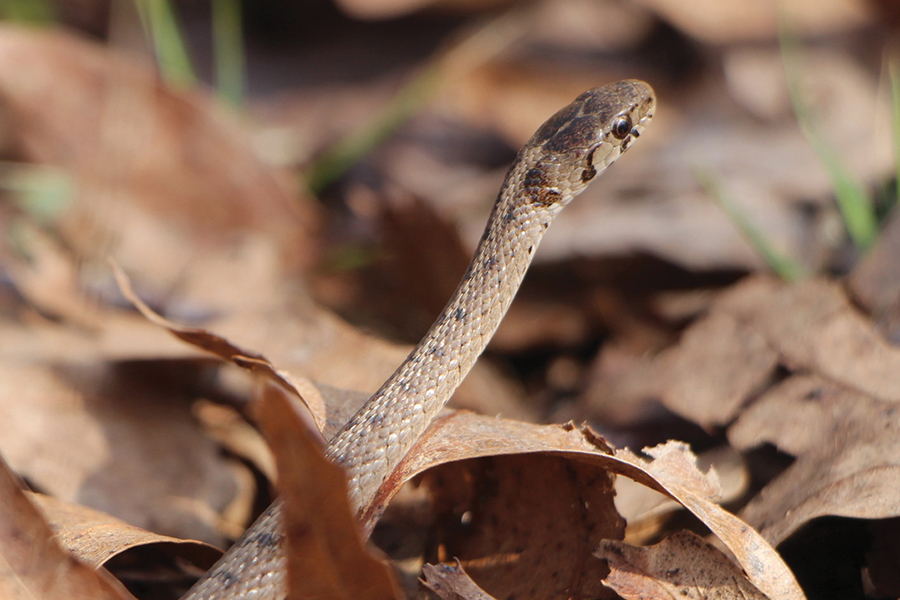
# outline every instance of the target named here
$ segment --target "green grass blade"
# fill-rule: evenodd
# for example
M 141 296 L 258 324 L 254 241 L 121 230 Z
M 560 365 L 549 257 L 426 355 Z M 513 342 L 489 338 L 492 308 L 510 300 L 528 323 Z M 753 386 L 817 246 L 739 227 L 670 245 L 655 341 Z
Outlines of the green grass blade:
M 783 61 L 789 93 L 796 117 L 805 136 L 822 163 L 831 181 L 834 194 L 847 231 L 856 248 L 862 252 L 870 248 L 877 236 L 878 231 L 876 215 L 873 200 L 860 181 L 851 174 L 833 147 L 823 135 L 810 108 L 801 86 L 801 75 L 802 70 L 799 43 L 796 37 L 787 30 L 782 21 L 779 34 Z
M 456 79 L 492 58 L 509 45 L 525 31 L 521 12 L 513 10 L 483 26 L 448 50 L 440 53 L 417 77 L 399 91 L 374 119 L 355 133 L 350 134 L 324 153 L 306 171 L 305 179 L 307 188 L 315 195 L 342 176 L 348 168 L 369 153 L 397 128 L 413 116 L 448 81 Z
M 892 131 L 895 167 L 895 181 L 896 195 L 895 202 L 900 204 L 900 67 L 896 59 L 892 58 L 889 62 L 889 73 L 891 85 L 892 125 Z
M 338 179 L 349 168 L 383 141 L 387 136 L 410 118 L 432 94 L 438 85 L 438 75 L 436 69 L 430 67 L 397 93 L 379 115 L 358 131 L 345 137 L 320 156 L 307 172 L 306 183 L 315 196 L 331 183 Z
M 55 8 L 46 0 L 0 0 L 0 17 L 20 23 L 24 23 L 34 25 L 46 25 L 54 23 L 56 20 Z
M 694 176 L 707 193 L 725 212 L 741 233 L 760 255 L 768 267 L 782 279 L 789 282 L 797 281 L 805 277 L 805 269 L 797 262 L 777 251 L 765 235 L 739 208 L 722 190 L 716 177 L 707 169 L 700 167 L 693 167 Z
M 246 73 L 241 14 L 241 0 L 212 0 L 212 18 L 217 91 L 223 99 L 235 106 L 243 105 L 246 92 Z
M 177 17 L 171 4 L 170 0 L 135 0 L 142 21 L 146 30 L 149 34 L 163 79 L 170 85 L 177 88 L 191 87 L 196 84 L 197 80 L 191 63 L 184 38 Z
M 56 222 L 70 206 L 75 197 L 76 187 L 70 176 L 61 170 L 48 166 L 0 161 L 0 191 L 10 193 L 17 206 L 39 223 L 48 225 Z

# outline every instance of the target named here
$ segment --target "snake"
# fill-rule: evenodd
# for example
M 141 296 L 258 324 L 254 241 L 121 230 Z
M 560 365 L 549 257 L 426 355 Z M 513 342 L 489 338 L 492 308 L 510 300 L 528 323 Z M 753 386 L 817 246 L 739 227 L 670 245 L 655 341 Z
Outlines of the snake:
M 638 139 L 654 113 L 656 102 L 652 87 L 640 80 L 623 80 L 586 91 L 547 120 L 518 153 L 506 175 L 476 251 L 456 291 L 431 328 L 404 361 L 327 445 L 325 455 L 345 469 L 351 506 L 360 514 L 369 506 L 381 486 L 429 426 L 477 360 L 498 327 L 522 281 L 541 240 L 555 216 Z M 181 600 L 283 600 L 286 596 L 286 561 L 282 549 L 281 504 L 276 500 Z

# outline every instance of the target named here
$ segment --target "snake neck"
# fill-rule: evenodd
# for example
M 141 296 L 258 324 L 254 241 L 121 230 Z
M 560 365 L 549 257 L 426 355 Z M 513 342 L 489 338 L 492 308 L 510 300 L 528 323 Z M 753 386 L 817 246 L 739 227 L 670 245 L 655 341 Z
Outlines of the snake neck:
M 393 374 L 331 441 L 326 450 L 327 456 L 344 467 L 347 473 L 351 505 L 358 511 L 368 506 L 381 485 L 417 441 L 428 425 L 447 402 L 484 350 L 500 323 L 522 281 L 543 234 L 559 207 L 544 205 L 523 186 L 514 184 L 525 174 L 521 167 L 509 173 L 472 261 L 450 301 L 426 335 Z M 517 195 L 508 192 L 515 189 L 523 190 Z

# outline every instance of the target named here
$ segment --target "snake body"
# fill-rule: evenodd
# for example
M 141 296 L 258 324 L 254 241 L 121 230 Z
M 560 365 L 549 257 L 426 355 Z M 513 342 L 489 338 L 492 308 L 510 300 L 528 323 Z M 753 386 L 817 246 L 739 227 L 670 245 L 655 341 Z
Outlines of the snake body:
M 540 241 L 554 216 L 620 155 L 643 130 L 655 110 L 654 92 L 644 81 L 627 80 L 588 90 L 544 123 L 519 152 L 506 177 L 472 262 L 447 306 L 407 359 L 328 444 L 325 455 L 346 469 L 351 505 L 358 511 L 366 510 L 380 487 L 439 412 L 486 347 L 518 289 Z M 283 600 L 286 595 L 285 561 L 281 549 L 280 504 L 276 501 L 182 600 Z

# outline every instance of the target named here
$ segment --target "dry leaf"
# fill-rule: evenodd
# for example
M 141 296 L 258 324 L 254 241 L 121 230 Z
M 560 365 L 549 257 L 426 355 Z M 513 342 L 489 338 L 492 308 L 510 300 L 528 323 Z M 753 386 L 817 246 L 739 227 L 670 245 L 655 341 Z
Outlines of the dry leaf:
M 616 507 L 628 523 L 624 540 L 626 543 L 639 545 L 651 538 L 658 538 L 663 525 L 680 505 L 663 494 L 627 478 L 618 478 L 616 482 Z M 707 471 L 710 467 L 714 468 L 721 482 L 721 493 L 717 502 L 721 504 L 725 504 L 736 501 L 746 493 L 750 483 L 750 475 L 747 468 L 738 452 L 725 444 L 703 453 L 696 458 L 700 471 Z
M 301 394 L 291 382 L 290 376 L 277 370 L 265 357 L 254 352 L 240 348 L 224 338 L 204 329 L 180 326 L 165 319 L 153 311 L 135 294 L 127 277 L 117 265 L 113 263 L 114 274 L 124 296 L 135 305 L 144 317 L 155 324 L 166 329 L 176 337 L 187 343 L 195 346 L 246 369 L 267 380 L 291 390 L 294 396 L 302 400 Z M 324 429 L 325 415 L 325 407 L 306 404 L 310 415 L 315 419 L 320 431 Z
M 838 32 L 861 26 L 871 19 L 871 12 L 864 3 L 856 0 L 822 0 L 812 3 L 801 0 L 784 0 L 780 2 L 773 0 L 712 0 L 685 3 L 674 0 L 640 0 L 643 5 L 653 8 L 678 28 L 707 43 L 717 44 L 772 39 L 776 37 L 779 16 L 793 26 L 810 35 Z
M 58 543 L 80 561 L 94 568 L 98 568 L 114 557 L 133 548 L 152 545 L 162 547 L 171 556 L 188 561 L 198 568 L 207 569 L 221 556 L 222 551 L 206 543 L 161 535 L 131 525 L 107 514 L 83 506 L 66 503 L 52 497 L 40 494 L 28 494 L 29 498 L 39 509 L 51 528 Z
M 806 370 L 885 401 L 900 402 L 900 380 L 895 376 L 900 370 L 900 349 L 884 340 L 869 320 L 856 309 L 848 299 L 840 284 L 820 279 L 806 281 L 795 285 L 786 285 L 767 278 L 749 278 L 731 289 L 717 303 L 717 309 L 729 313 L 764 337 L 768 344 L 780 353 L 782 365 L 794 370 Z
M 177 536 L 222 543 L 223 535 L 219 528 L 219 515 L 235 496 L 236 478 L 214 443 L 203 435 L 190 414 L 191 397 L 171 389 L 154 388 L 137 384 L 154 375 L 148 365 L 111 369 L 100 366 L 62 367 L 21 363 L 6 358 L 0 365 L 0 446 L 11 464 L 38 489 L 68 502 L 82 504 L 112 514 L 132 524 Z
M 319 597 L 350 598 L 365 600 L 396 600 L 400 595 L 390 569 L 367 550 L 349 503 L 346 480 L 343 470 L 325 458 L 319 436 L 301 420 L 284 391 L 268 383 L 260 400 L 259 414 L 261 424 L 275 455 L 279 474 L 287 566 L 287 587 L 293 598 Z
M 531 476 L 541 468 L 554 466 L 549 458 L 555 456 L 576 463 L 584 463 L 631 478 L 676 500 L 704 523 L 735 556 L 752 583 L 774 600 L 798 600 L 805 598 L 791 572 L 774 549 L 755 531 L 742 521 L 719 507 L 712 500 L 720 493 L 714 474 L 704 475 L 697 471 L 693 456 L 684 445 L 673 442 L 644 451 L 655 459 L 646 461 L 625 450 L 609 456 L 610 449 L 606 442 L 588 429 L 576 430 L 570 426 L 538 426 L 458 412 L 438 418 L 415 447 L 381 488 L 369 512 L 363 515 L 363 524 L 367 529 L 402 482 L 437 465 L 474 458 L 492 458 L 479 468 L 495 471 L 494 481 L 502 476 L 508 482 L 507 491 L 518 491 L 520 495 L 506 500 L 513 509 L 516 502 L 522 502 L 520 489 L 515 486 L 512 473 Z M 578 494 L 592 491 L 578 488 L 580 482 L 590 477 L 590 471 L 578 471 L 575 475 L 568 473 L 561 481 L 576 492 L 569 506 L 585 506 Z M 608 518 L 605 505 L 592 504 L 580 518 L 597 519 L 598 525 Z M 528 551 L 528 545 L 522 542 L 523 546 L 496 558 L 500 567 L 512 569 L 518 552 Z M 520 456 L 503 471 L 504 465 L 496 457 L 533 454 L 546 455 L 530 465 L 527 456 Z M 471 565 L 464 563 L 469 571 L 489 593 L 492 589 L 474 574 Z M 529 518 L 541 519 L 540 509 L 536 508 Z M 493 547 L 503 548 L 503 540 L 493 540 Z M 599 473 L 594 473 L 595 485 L 602 479 Z M 527 580 L 532 576 L 530 572 L 519 576 Z M 562 528 L 564 535 L 570 535 L 570 530 Z M 577 573 L 581 567 L 573 567 Z
M 68 242 L 86 256 L 104 258 L 111 245 L 122 263 L 167 287 L 205 242 L 221 249 L 231 244 L 227 234 L 257 231 L 277 240 L 286 260 L 308 265 L 314 257 L 312 234 L 317 219 L 312 204 L 295 197 L 286 178 L 258 160 L 242 127 L 201 90 L 175 92 L 165 86 L 153 68 L 112 49 L 59 30 L 24 29 L 6 25 L 0 32 L 0 92 L 11 137 L 29 160 L 58 167 L 72 178 L 80 196 L 58 223 Z M 147 256 L 147 233 L 166 240 L 165 230 L 187 231 L 192 245 L 185 245 L 177 232 L 167 236 L 178 243 L 152 245 L 152 256 Z
M 17 479 L 2 460 L 0 460 L 0 506 L 5 507 L 0 513 L 0 597 L 11 600 L 29 600 L 35 598 L 43 600 L 134 600 L 132 596 L 113 578 L 104 571 L 95 571 L 63 550 L 54 538 L 54 534 L 38 510 L 24 494 Z
M 557 456 L 541 454 L 490 457 L 447 464 L 427 472 L 425 478 L 437 518 L 440 545 L 439 560 L 459 559 L 480 587 L 495 597 L 513 596 L 525 600 L 564 600 L 569 597 L 612 598 L 600 583 L 607 572 L 605 564 L 590 557 L 602 538 L 622 539 L 624 522 L 614 509 L 612 476 L 602 469 Z
M 900 401 L 900 384 L 895 375 L 900 369 L 900 349 L 888 343 L 865 316 L 854 307 L 839 284 L 823 280 L 810 280 L 794 285 L 788 285 L 764 276 L 747 278 L 720 295 L 710 309 L 710 315 L 697 321 L 685 332 L 679 345 L 666 350 L 654 359 L 630 369 L 599 378 L 588 394 L 600 408 L 616 404 L 631 405 L 650 398 L 658 398 L 671 410 L 704 426 L 725 424 L 733 420 L 745 403 L 765 389 L 779 364 L 791 370 L 812 372 L 885 401 Z
M 900 263 L 895 259 L 900 253 L 900 212 L 895 210 L 881 230 L 874 246 L 864 255 L 851 274 L 848 280 L 848 287 L 854 298 L 872 316 L 884 336 L 895 344 L 900 338 Z
M 423 566 L 424 585 L 433 591 L 443 600 L 494 600 L 492 597 L 474 583 L 457 560 L 455 566 L 444 563 L 436 565 L 427 564 Z
M 711 427 L 731 422 L 747 399 L 760 391 L 769 380 L 777 365 L 778 355 L 755 330 L 729 314 L 715 313 L 694 323 L 684 334 L 679 344 L 664 351 L 651 360 L 639 363 L 618 377 L 607 377 L 599 379 L 588 392 L 587 398 L 598 408 L 637 404 L 648 399 L 656 399 L 672 411 L 705 427 Z
M 610 563 L 610 574 L 604 582 L 626 600 L 643 600 L 649 598 L 683 598 L 689 600 L 766 600 L 767 596 L 761 593 L 723 553 L 691 532 L 684 531 L 675 533 L 659 544 L 647 548 L 637 547 L 611 540 L 603 541 L 596 555 Z
M 873 519 L 900 516 L 900 415 L 895 404 L 877 400 L 814 376 L 794 376 L 766 394 L 744 413 L 728 432 L 729 440 L 737 449 L 747 449 L 768 441 L 798 458 L 795 462 L 762 490 L 742 511 L 743 518 L 756 527 L 771 544 L 777 545 L 810 520 L 826 515 Z
M 204 400 L 199 400 L 194 406 L 193 411 L 208 435 L 231 452 L 249 461 L 271 482 L 276 482 L 276 470 L 273 456 L 260 433 L 246 421 L 238 411 L 230 407 Z

